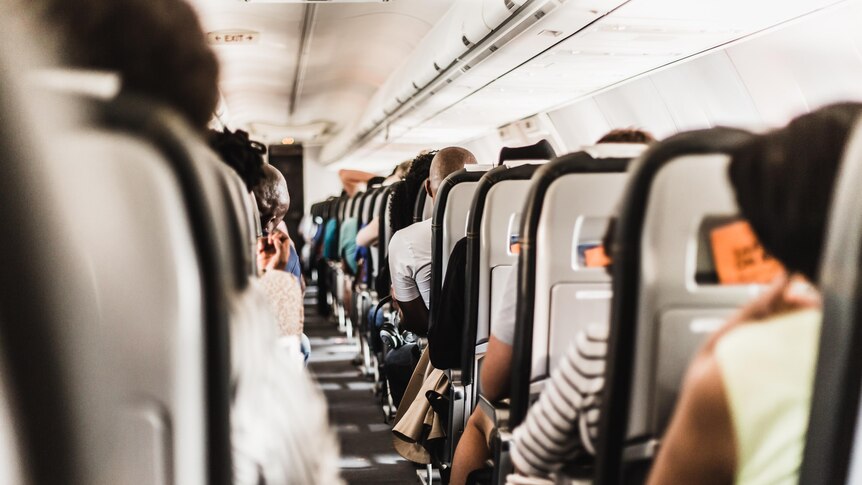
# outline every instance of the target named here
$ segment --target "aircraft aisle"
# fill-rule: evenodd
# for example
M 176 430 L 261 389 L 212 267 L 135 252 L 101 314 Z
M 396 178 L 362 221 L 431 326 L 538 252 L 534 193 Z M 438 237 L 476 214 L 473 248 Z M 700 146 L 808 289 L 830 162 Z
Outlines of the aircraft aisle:
M 338 433 L 341 450 L 341 462 L 342 476 L 348 484 L 392 484 L 419 483 L 414 466 L 395 453 L 392 446 L 390 426 L 383 421 L 383 413 L 375 401 L 370 381 L 362 377 L 352 362 L 357 353 L 355 345 L 348 344 L 333 322 L 319 316 L 313 300 L 316 288 L 309 286 L 305 309 L 305 330 L 311 342 L 312 350 L 309 367 L 325 393 L 329 406 L 331 423 Z

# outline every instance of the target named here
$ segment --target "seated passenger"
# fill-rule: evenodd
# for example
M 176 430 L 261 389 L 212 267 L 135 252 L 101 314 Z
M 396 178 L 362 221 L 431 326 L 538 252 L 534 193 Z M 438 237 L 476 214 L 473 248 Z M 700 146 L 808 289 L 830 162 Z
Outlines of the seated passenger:
M 821 319 L 820 305 L 815 297 L 795 293 L 789 281 L 799 277 L 817 286 L 825 236 L 825 226 L 837 172 L 849 133 L 862 112 L 862 105 L 849 103 L 826 107 L 793 120 L 787 127 L 754 138 L 734 153 L 728 172 L 741 213 L 748 220 L 765 250 L 781 262 L 790 274 L 734 317 L 707 342 L 690 366 L 675 411 L 649 480 L 650 484 L 682 483 L 739 484 L 768 483 L 796 483 L 803 454 L 818 347 Z
M 41 0 L 34 2 L 18 2 L 21 8 L 28 7 L 50 24 L 62 43 L 63 57 L 70 67 L 116 72 L 121 79 L 123 91 L 149 97 L 177 111 L 192 128 L 204 134 L 218 101 L 218 61 L 206 42 L 206 38 L 193 8 L 181 0 Z M 254 306 L 257 318 L 231 319 L 230 331 L 232 396 L 230 420 L 233 472 L 232 483 L 240 485 L 275 484 L 342 483 L 338 475 L 338 444 L 329 425 L 325 400 L 306 372 L 285 360 L 274 339 L 275 325 L 265 303 Z
M 393 298 L 401 312 L 403 328 L 421 335 L 426 334 L 428 329 L 428 313 L 431 284 L 431 249 L 432 243 L 431 218 L 394 233 L 389 246 L 389 262 L 392 285 Z M 429 172 L 429 176 L 424 185 L 429 197 L 433 200 L 441 183 L 451 174 L 469 164 L 476 164 L 476 159 L 466 148 L 450 147 L 441 150 L 434 155 Z M 413 205 L 402 209 L 404 217 L 411 221 L 413 216 Z
M 31 7 L 57 30 L 63 59 L 69 67 L 114 72 L 120 76 L 122 91 L 145 96 L 177 110 L 194 129 L 204 132 L 215 111 L 219 96 L 218 88 L 219 66 L 217 58 L 202 36 L 202 29 L 194 11 L 184 0 L 121 0 L 113 2 L 106 0 L 43 0 L 35 2 L 19 2 L 23 6 Z
M 260 215 L 261 225 L 264 236 L 258 241 L 258 267 L 262 272 L 268 269 L 277 269 L 286 271 L 292 274 L 302 283 L 301 267 L 299 257 L 283 223 L 284 218 L 290 209 L 290 196 L 287 184 L 281 172 L 271 165 L 265 164 L 263 168 L 264 177 L 254 188 L 254 193 Z
M 583 391 L 593 395 L 601 390 L 601 382 L 597 384 L 589 379 L 603 371 L 606 349 L 607 327 L 599 326 L 577 337 L 578 349 L 573 345 L 551 377 L 549 385 L 527 417 L 523 425 L 515 430 L 515 439 L 510 452 L 516 468 L 530 476 L 542 476 L 561 467 L 571 455 L 583 449 L 577 436 L 577 411 L 591 404 L 594 400 L 580 396 L 561 374 L 573 375 L 574 369 L 587 366 L 591 370 L 582 376 L 589 385 Z M 518 264 L 511 273 L 504 291 L 503 303 L 491 325 L 491 334 L 479 377 L 482 394 L 492 403 L 508 397 L 512 368 L 512 347 L 514 339 L 517 298 L 517 284 Z M 484 467 L 490 456 L 489 439 L 493 424 L 481 409 L 475 408 L 469 420 L 454 455 L 450 484 L 457 485 L 465 483 L 469 474 Z M 606 134 L 593 146 L 583 148 L 594 157 L 635 157 L 655 140 L 648 132 L 632 129 L 617 129 Z M 535 423 L 541 417 L 556 422 L 565 421 L 568 426 L 561 428 L 559 436 L 549 436 Z M 594 434 L 598 416 L 590 414 L 590 432 Z M 578 350 L 585 356 L 577 364 Z M 592 453 L 591 444 L 586 442 L 586 449 Z

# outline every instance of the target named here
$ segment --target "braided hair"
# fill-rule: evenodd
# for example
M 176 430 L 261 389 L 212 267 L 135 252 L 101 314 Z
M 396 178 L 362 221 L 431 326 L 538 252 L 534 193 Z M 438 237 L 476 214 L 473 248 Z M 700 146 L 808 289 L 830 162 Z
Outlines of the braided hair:
M 265 146 L 259 142 L 251 141 L 247 132 L 240 130 L 232 132 L 226 128 L 222 131 L 210 130 L 208 138 L 209 146 L 221 157 L 223 161 L 237 172 L 250 192 L 265 177 L 263 168 L 264 162 L 263 156 L 267 151 Z

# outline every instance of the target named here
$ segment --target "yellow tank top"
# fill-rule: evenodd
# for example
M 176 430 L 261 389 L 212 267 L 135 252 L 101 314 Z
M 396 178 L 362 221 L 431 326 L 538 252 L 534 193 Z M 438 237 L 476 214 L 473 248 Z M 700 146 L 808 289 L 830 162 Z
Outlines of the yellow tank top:
M 721 371 L 733 423 L 737 452 L 737 471 L 735 483 L 739 485 L 782 484 L 796 484 L 805 442 L 822 315 L 819 309 L 811 309 L 784 314 L 756 323 L 742 325 L 721 338 L 714 351 Z

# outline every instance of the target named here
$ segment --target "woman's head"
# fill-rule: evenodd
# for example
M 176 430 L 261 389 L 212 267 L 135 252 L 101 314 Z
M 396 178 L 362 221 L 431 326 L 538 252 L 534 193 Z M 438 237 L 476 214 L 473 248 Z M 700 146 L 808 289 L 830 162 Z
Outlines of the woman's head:
M 821 259 L 827 217 L 837 173 L 847 140 L 856 119 L 862 112 L 862 104 L 845 103 L 826 107 L 794 119 L 786 127 L 761 135 L 757 135 L 733 152 L 728 174 L 741 212 L 749 222 L 766 250 L 784 264 L 789 271 L 800 273 L 813 282 L 817 281 L 819 264 Z
M 392 196 L 390 209 L 391 223 L 393 233 L 406 227 L 413 223 L 413 216 L 417 195 L 424 185 L 425 180 L 428 179 L 432 161 L 436 152 L 419 154 L 412 162 L 409 170 L 402 183 L 398 184 Z

